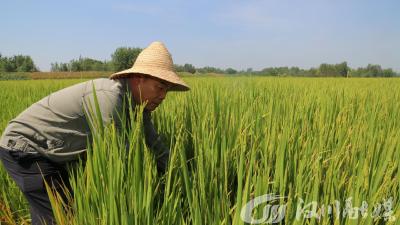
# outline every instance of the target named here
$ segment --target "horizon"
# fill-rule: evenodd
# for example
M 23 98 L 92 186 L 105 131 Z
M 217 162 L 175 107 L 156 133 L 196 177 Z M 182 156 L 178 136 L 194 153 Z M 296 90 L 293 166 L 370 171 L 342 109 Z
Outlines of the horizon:
M 389 0 L 377 2 L 356 0 L 351 2 L 340 0 L 334 2 L 311 0 L 304 2 L 274 1 L 219 1 L 185 2 L 181 0 L 148 2 L 142 1 L 87 1 L 53 2 L 48 0 L 35 2 L 18 0 L 2 2 L 3 12 L 0 16 L 3 35 L 0 36 L 0 52 L 3 56 L 30 55 L 41 72 L 50 71 L 50 63 L 61 62 L 65 63 L 80 56 L 96 59 L 102 61 L 111 59 L 111 55 L 117 47 L 137 47 L 144 48 L 152 42 L 158 40 L 164 42 L 171 53 L 175 64 L 192 64 L 197 68 L 207 66 L 225 69 L 245 70 L 251 68 L 258 70 L 269 67 L 298 67 L 304 69 L 314 68 L 323 63 L 334 64 L 346 61 L 351 68 L 365 67 L 369 64 L 378 64 L 385 68 L 390 68 L 400 73 L 400 15 L 396 12 L 400 3 Z

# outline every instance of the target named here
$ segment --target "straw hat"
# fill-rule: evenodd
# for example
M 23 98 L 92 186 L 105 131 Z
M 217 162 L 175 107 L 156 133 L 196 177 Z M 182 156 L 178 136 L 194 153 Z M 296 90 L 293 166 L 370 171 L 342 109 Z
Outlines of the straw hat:
M 186 91 L 190 90 L 189 86 L 176 74 L 173 63 L 171 55 L 168 51 L 164 44 L 160 42 L 153 42 L 139 54 L 132 68 L 128 69 L 115 73 L 110 76 L 110 79 L 115 79 L 123 77 L 128 77 L 133 75 L 133 73 L 138 73 L 143 74 L 163 80 L 164 80 L 175 85 L 169 90 L 174 91 Z

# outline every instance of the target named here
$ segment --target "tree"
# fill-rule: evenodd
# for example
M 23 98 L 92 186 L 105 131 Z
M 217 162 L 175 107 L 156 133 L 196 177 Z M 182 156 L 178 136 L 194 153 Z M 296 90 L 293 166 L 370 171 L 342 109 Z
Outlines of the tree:
M 308 72 L 307 72 L 309 76 L 317 76 L 318 70 L 319 69 L 314 68 L 310 68 Z
M 198 67 L 197 72 L 202 73 L 217 73 L 221 74 L 225 72 L 221 69 L 213 67 L 202 67 L 204 68 L 199 68 Z
M 238 72 L 234 69 L 232 68 L 228 68 L 224 71 L 228 74 L 235 74 Z
M 366 70 L 366 76 L 369 77 L 378 77 L 383 75 L 381 66 L 379 65 L 368 64 Z
M 89 58 L 85 58 L 79 57 L 79 59 L 77 60 L 72 60 L 68 63 L 52 63 L 51 66 L 51 71 L 56 72 L 60 72 L 71 71 L 75 72 L 80 71 L 108 71 L 112 70 L 112 67 L 110 62 L 104 61 L 104 62 L 97 60 Z
M 21 56 L 15 56 L 16 58 L 16 68 L 17 72 L 33 72 L 37 71 L 37 70 L 36 66 L 35 66 L 33 61 L 30 56 L 25 56 L 19 55 Z
M 194 74 L 196 72 L 196 68 L 191 64 L 184 64 L 183 68 L 185 72 L 188 72 Z
M 382 73 L 383 75 L 383 77 L 392 77 L 396 76 L 396 73 L 390 68 L 388 69 L 384 69 Z
M 386 69 L 382 69 L 382 68 L 380 65 L 368 64 L 366 68 L 362 67 L 355 69 L 353 69 L 349 70 L 349 76 L 354 77 L 390 77 L 397 76 L 397 73 L 390 68 Z
M 70 70 L 67 63 L 60 63 L 60 71 L 61 71 L 65 72 L 70 71 Z
M 289 69 L 289 73 L 287 74 L 295 76 L 297 75 L 301 75 L 300 72 L 301 74 L 301 70 L 297 67 L 292 67 Z
M 71 60 L 70 63 L 70 71 L 74 72 L 81 71 L 82 71 L 82 67 L 79 61 L 81 60 L 81 56 L 78 60 Z
M 347 62 L 342 62 L 344 63 L 336 64 L 327 64 L 325 63 L 321 64 L 317 72 L 317 76 L 321 76 L 325 77 L 330 76 L 338 76 L 347 77 L 348 71 L 349 69 L 347 65 Z
M 0 72 L 34 72 L 38 71 L 38 70 L 30 56 L 19 55 L 10 57 L 2 57 L 0 54 Z
M 51 71 L 54 72 L 65 72 L 70 71 L 68 64 L 69 63 L 59 63 L 55 62 L 57 63 L 51 63 Z
M 318 70 L 317 75 L 318 76 L 324 77 L 325 76 L 332 76 L 333 70 L 333 68 L 328 64 L 324 63 L 322 64 L 321 64 Z
M 341 76 L 343 77 L 347 77 L 348 75 L 349 67 L 347 66 L 347 62 L 342 62 L 344 63 L 337 64 L 335 65 L 337 73 Z
M 116 71 L 124 70 L 132 67 L 132 66 L 136 60 L 137 57 L 142 50 L 141 48 L 136 48 L 120 47 L 115 50 L 111 57 L 112 57 L 113 69 Z
M 0 53 L 0 72 L 6 72 L 7 62 L 7 58 L 3 57 L 2 56 Z
M 175 71 L 178 72 L 184 72 L 184 67 L 180 65 L 176 64 L 174 64 Z

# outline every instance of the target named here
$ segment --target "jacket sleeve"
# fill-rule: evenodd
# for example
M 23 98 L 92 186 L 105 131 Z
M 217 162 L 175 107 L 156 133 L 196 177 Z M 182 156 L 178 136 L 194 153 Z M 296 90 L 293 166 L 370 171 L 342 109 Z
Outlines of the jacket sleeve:
M 147 111 L 143 113 L 143 119 L 144 131 L 146 142 L 146 143 L 151 150 L 152 150 L 156 157 L 158 171 L 164 174 L 166 170 L 168 165 L 170 151 L 169 150 L 164 144 L 161 139 L 161 138 L 157 133 L 151 120 L 151 113 Z
M 117 95 L 107 91 L 98 90 L 95 94 L 97 95 L 95 100 L 94 91 L 86 94 L 83 98 L 83 107 L 87 116 L 88 122 L 94 124 L 99 125 L 100 119 L 104 126 L 106 126 L 112 122 L 113 122 L 117 129 L 120 130 L 121 128 L 120 109 L 121 104 L 119 100 Z M 96 101 L 99 106 L 99 110 L 100 114 L 99 116 L 96 108 Z

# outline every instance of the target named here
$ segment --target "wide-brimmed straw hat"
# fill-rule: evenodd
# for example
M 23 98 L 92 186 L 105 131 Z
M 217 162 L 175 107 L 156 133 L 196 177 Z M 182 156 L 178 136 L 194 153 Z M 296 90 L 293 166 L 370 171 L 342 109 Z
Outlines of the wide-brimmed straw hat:
M 160 42 L 153 42 L 139 54 L 134 64 L 131 68 L 115 73 L 110 76 L 110 79 L 114 79 L 133 76 L 136 74 L 142 74 L 157 78 L 169 82 L 173 85 L 169 91 L 186 91 L 190 90 L 189 86 L 179 77 L 175 71 L 173 61 L 171 55 L 168 51 L 164 44 Z

